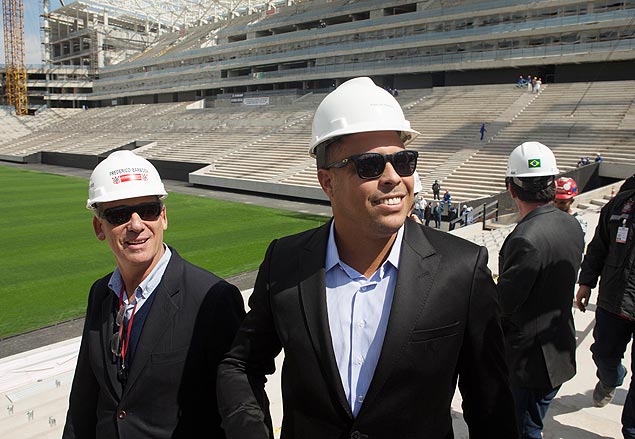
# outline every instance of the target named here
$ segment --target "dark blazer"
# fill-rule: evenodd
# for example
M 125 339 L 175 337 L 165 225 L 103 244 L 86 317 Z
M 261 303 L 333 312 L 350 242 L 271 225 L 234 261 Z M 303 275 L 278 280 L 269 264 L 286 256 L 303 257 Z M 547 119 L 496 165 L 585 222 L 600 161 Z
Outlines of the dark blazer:
M 503 314 L 503 327 L 505 332 L 509 367 L 512 372 L 511 379 L 512 384 L 520 387 L 540 389 L 553 389 L 574 376 L 576 371 L 575 354 L 576 343 L 572 307 L 576 280 L 581 261 L 584 242 L 583 232 L 577 220 L 571 215 L 561 211 L 551 203 L 533 210 L 524 217 L 506 239 L 499 253 L 499 275 L 498 286 Z
M 272 242 L 261 266 L 249 304 L 251 308 L 226 359 L 219 366 L 218 384 L 219 408 L 228 437 L 241 439 L 273 437 L 266 399 L 263 389 L 264 375 L 274 373 L 274 359 L 284 347 L 284 365 L 282 371 L 283 420 L 281 438 L 311 439 L 368 438 L 404 439 L 411 438 L 443 439 L 452 437 L 451 402 L 457 382 L 464 398 L 463 409 L 472 439 L 517 438 L 512 398 L 509 387 L 495 286 L 487 266 L 487 250 L 460 238 L 419 225 L 407 219 L 402 247 L 399 272 L 383 348 L 368 392 L 357 417 L 353 418 L 339 375 L 328 324 L 325 291 L 325 259 L 329 225 Z
M 110 344 L 114 324 L 115 294 L 107 287 L 110 274 L 97 281 L 91 288 L 78 361 L 71 390 L 70 401 L 63 438 L 124 438 L 224 438 L 215 399 L 215 370 L 224 353 L 228 351 L 237 329 L 244 316 L 244 307 L 242 297 L 238 289 L 205 270 L 195 266 L 182 259 L 172 248 L 172 255 L 161 282 L 153 293 L 155 297 L 141 333 L 129 374 L 129 378 L 124 390 L 116 377 L 117 365 L 113 362 Z

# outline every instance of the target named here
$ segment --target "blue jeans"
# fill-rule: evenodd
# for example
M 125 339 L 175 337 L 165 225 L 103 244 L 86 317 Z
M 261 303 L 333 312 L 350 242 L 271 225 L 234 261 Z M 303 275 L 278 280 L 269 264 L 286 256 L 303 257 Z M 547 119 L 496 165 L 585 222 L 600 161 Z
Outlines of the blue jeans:
M 607 387 L 617 387 L 623 384 L 626 373 L 626 370 L 622 364 L 622 360 L 628 344 L 635 334 L 635 322 L 620 317 L 601 308 L 597 308 L 595 317 L 596 321 L 593 333 L 594 341 L 591 347 L 592 356 L 597 368 L 597 378 Z M 635 439 L 635 394 L 633 390 L 633 381 L 631 381 L 622 414 L 622 432 L 625 439 Z M 634 360 L 632 352 L 631 357 L 631 368 Z
M 543 421 L 547 411 L 561 386 L 559 386 L 554 389 L 531 389 L 512 386 L 512 391 L 514 399 L 519 430 L 521 439 L 542 439 Z

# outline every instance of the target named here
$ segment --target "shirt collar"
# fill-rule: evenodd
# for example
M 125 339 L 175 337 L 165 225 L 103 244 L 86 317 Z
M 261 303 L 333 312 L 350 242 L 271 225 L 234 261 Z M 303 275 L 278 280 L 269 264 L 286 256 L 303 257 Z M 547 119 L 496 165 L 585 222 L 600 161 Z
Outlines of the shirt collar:
M 166 269 L 172 254 L 171 251 L 167 245 L 163 244 L 165 250 L 160 260 L 150 273 L 140 284 L 137 288 L 134 293 L 136 300 L 146 299 L 156 288 L 160 282 Z M 116 295 L 119 299 L 119 295 L 123 290 L 123 279 L 117 266 L 110 278 L 108 286 Z M 127 302 L 127 296 L 124 296 L 123 301 Z
M 334 229 L 335 220 L 331 221 L 325 261 L 325 269 L 327 272 L 338 265 L 346 271 L 349 266 L 347 265 L 340 259 L 334 235 L 335 234 Z M 394 241 L 387 259 L 379 269 L 379 275 L 383 278 L 385 271 L 385 267 L 386 263 L 390 263 L 394 268 L 398 269 L 399 265 L 404 229 L 404 224 L 399 229 L 395 241 Z

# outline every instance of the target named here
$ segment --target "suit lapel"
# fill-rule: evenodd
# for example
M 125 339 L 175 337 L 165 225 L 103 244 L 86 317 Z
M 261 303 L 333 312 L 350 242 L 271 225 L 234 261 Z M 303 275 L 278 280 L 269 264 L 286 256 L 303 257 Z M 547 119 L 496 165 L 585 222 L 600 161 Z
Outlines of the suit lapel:
M 330 222 L 320 228 L 305 247 L 300 257 L 300 297 L 312 344 L 331 389 L 335 392 L 337 399 L 348 416 L 352 419 L 352 414 L 342 385 L 336 361 L 329 327 L 326 300 L 325 271 L 325 258 L 330 226 Z
M 113 314 L 115 297 L 111 290 L 106 285 L 105 290 L 105 294 L 101 303 L 101 336 L 102 350 L 104 357 L 104 365 L 109 381 L 108 383 L 113 393 L 119 398 L 121 398 L 121 385 L 117 379 L 117 364 L 112 362 L 111 340 L 114 332 L 114 318 Z
M 172 256 L 161 281 L 153 293 L 155 295 L 152 307 L 148 314 L 140 335 L 127 383 L 125 387 L 123 397 L 130 394 L 137 380 L 142 373 L 150 359 L 151 354 L 167 329 L 173 327 L 172 322 L 179 307 L 180 294 L 179 285 L 180 273 L 182 269 L 181 259 L 172 248 Z
M 406 224 L 399 263 L 399 271 L 388 323 L 380 357 L 367 394 L 360 410 L 359 416 L 364 411 L 364 407 L 372 404 L 373 399 L 377 397 L 393 369 L 393 364 L 400 362 L 400 354 L 409 341 L 410 335 L 415 327 L 417 320 L 423 313 L 441 261 L 435 250 L 425 236 L 421 227 L 407 220 Z

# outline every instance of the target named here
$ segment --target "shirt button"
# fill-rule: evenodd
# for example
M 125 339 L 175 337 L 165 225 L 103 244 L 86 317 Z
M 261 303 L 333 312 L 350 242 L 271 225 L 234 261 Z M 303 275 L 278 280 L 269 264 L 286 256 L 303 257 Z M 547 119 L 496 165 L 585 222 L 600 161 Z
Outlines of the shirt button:
M 124 410 L 120 410 L 117 414 L 117 418 L 120 420 L 124 420 L 127 415 L 125 411 Z
M 357 401 L 360 403 L 362 403 L 364 399 L 364 395 L 360 395 L 357 397 Z
M 356 363 L 359 365 L 361 365 L 363 362 L 363 357 L 359 356 L 357 359 Z
M 366 325 L 366 321 L 364 320 L 362 320 L 358 322 L 358 327 L 360 328 L 364 328 Z

